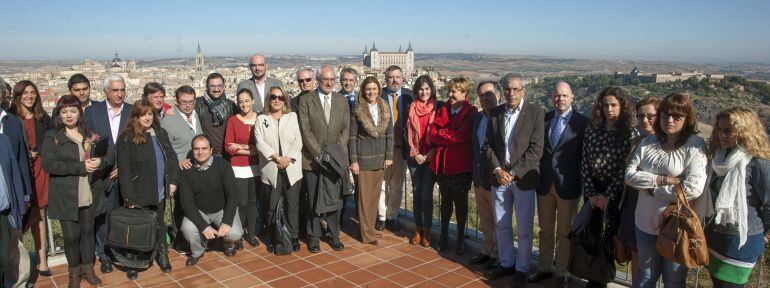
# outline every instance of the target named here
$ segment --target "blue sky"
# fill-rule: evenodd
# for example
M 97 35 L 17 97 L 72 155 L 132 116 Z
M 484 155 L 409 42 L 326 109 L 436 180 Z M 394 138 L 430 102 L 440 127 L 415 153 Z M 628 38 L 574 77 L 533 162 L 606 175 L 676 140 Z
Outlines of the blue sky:
M 107 59 L 117 50 L 124 59 L 193 57 L 199 40 L 206 56 L 243 56 L 258 51 L 270 54 L 330 55 L 358 54 L 375 40 L 380 51 L 395 50 L 411 41 L 417 53 L 465 52 L 581 58 L 626 59 L 703 62 L 770 62 L 770 1 L 657 0 L 633 1 L 492 1 L 480 0 L 458 1 L 378 1 L 314 1 L 306 0 L 278 1 L 68 1 L 11 0 L 0 3 L 0 30 L 7 42 L 0 46 L 0 59 Z

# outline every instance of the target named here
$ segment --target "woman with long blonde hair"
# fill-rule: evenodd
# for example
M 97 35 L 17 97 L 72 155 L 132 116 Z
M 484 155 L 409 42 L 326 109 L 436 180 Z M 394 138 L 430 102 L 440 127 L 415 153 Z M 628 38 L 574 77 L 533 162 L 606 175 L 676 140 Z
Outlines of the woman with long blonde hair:
M 743 287 L 759 257 L 763 254 L 765 245 L 770 238 L 770 200 L 770 146 L 765 128 L 755 111 L 749 108 L 732 107 L 717 114 L 713 132 L 710 142 L 708 155 L 711 162 L 707 187 L 714 202 L 715 216 L 705 231 L 710 254 L 709 269 L 714 287 Z

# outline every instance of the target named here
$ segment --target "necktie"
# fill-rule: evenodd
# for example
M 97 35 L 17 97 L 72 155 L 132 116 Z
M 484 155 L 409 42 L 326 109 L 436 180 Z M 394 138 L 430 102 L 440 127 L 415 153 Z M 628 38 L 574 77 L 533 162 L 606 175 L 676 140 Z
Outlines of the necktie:
M 398 102 L 398 94 L 395 92 L 391 92 L 391 94 L 393 101 L 393 105 L 392 109 L 393 111 L 392 115 L 393 114 L 394 136 L 394 141 L 396 144 L 400 144 L 402 139 L 402 134 L 400 128 L 401 126 L 399 117 Z
M 561 116 L 557 116 L 553 119 L 555 122 L 551 130 L 551 131 L 550 135 L 549 135 L 552 148 L 556 148 L 560 139 L 560 138 L 563 128 L 562 119 L 564 118 Z
M 329 122 L 330 116 L 330 99 L 329 95 L 324 95 L 324 102 L 323 107 L 326 121 Z

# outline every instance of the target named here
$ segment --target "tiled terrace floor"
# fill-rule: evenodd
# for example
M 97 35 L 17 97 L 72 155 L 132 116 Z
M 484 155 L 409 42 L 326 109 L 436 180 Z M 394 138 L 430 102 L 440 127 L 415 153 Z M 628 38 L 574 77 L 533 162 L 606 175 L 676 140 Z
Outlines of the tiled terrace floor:
M 197 266 L 185 267 L 185 257 L 172 250 L 170 254 L 173 270 L 165 275 L 154 265 L 145 271 L 140 271 L 138 280 L 129 281 L 122 270 L 117 269 L 111 273 L 100 276 L 106 287 L 285 287 L 293 288 L 306 287 L 374 287 L 378 288 L 395 287 L 507 287 L 511 276 L 493 281 L 484 278 L 482 269 L 466 264 L 475 253 L 470 251 L 462 256 L 456 256 L 453 251 L 439 254 L 434 249 L 410 245 L 405 235 L 398 235 L 384 231 L 377 246 L 365 245 L 356 240 L 359 233 L 355 222 L 351 219 L 344 228 L 342 239 L 347 248 L 340 252 L 333 251 L 326 243 L 321 243 L 322 253 L 312 254 L 308 252 L 304 243 L 300 252 L 287 256 L 276 256 L 267 252 L 263 244 L 256 248 L 248 246 L 229 259 L 218 251 L 207 252 Z M 54 277 L 41 277 L 34 287 L 67 287 L 67 265 L 52 266 Z M 533 287 L 553 287 L 553 282 L 545 281 Z M 82 280 L 81 285 L 88 287 L 86 282 Z

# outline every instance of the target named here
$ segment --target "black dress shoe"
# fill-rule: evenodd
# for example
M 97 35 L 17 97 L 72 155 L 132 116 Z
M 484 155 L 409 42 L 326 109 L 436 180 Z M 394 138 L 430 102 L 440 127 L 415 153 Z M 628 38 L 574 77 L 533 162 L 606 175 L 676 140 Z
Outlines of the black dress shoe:
M 50 270 L 50 268 L 47 270 L 38 270 L 38 275 L 41 276 L 49 277 L 53 275 L 52 274 Z
M 375 224 L 375 228 L 377 231 L 381 231 L 385 229 L 385 222 L 381 220 L 377 219 Z
M 523 272 L 516 271 L 512 279 L 511 284 L 509 287 L 514 288 L 518 288 L 523 287 L 526 285 L 527 275 Z
M 395 233 L 400 231 L 400 227 L 397 220 L 395 219 L 390 219 L 385 221 L 385 225 L 388 230 Z
M 553 277 L 553 273 L 551 272 L 543 272 L 538 270 L 538 271 L 528 277 L 528 282 L 535 283 L 537 283 L 543 280 Z
M 197 264 L 199 260 L 203 257 L 203 253 L 201 256 L 197 257 L 193 257 L 192 255 L 188 256 L 187 260 L 186 261 L 186 266 L 193 266 Z
M 330 239 L 329 244 L 333 250 L 338 251 L 343 251 L 345 247 L 338 237 L 334 237 L 336 238 L 331 238 L 331 241 Z
M 589 280 L 585 286 L 587 288 L 606 288 L 607 286 L 607 284 L 605 283 L 590 281 Z
M 235 242 L 234 250 L 242 250 L 244 249 L 243 240 L 244 239 L 240 239 L 236 241 Z
M 225 248 L 224 251 L 224 255 L 227 257 L 231 257 L 235 255 L 236 255 L 236 249 L 229 249 Z
M 311 253 L 317 253 L 321 252 L 320 244 L 318 239 L 312 239 L 309 245 L 308 246 L 308 251 Z
M 244 238 L 248 244 L 249 244 L 253 247 L 258 247 L 260 243 L 257 237 L 253 235 L 248 235 L 244 237 Z
M 296 238 L 295 238 L 291 240 L 292 246 L 292 250 L 295 252 L 299 252 L 301 247 L 300 241 Z
M 499 265 L 499 262 L 497 258 L 491 257 L 490 257 L 486 263 L 482 264 L 485 269 L 489 270 Z
M 556 278 L 554 288 L 568 288 L 569 286 L 569 278 L 567 277 L 561 276 Z
M 266 244 L 266 249 L 269 253 L 273 253 L 274 251 L 274 245 L 270 244 Z
M 486 264 L 487 262 L 490 258 L 490 256 L 482 254 L 477 254 L 476 256 L 472 257 L 469 261 L 471 264 L 476 265 Z
M 138 272 L 136 270 L 132 269 L 127 269 L 126 272 L 127 278 L 130 280 L 134 280 L 138 278 Z
M 100 260 L 100 272 L 103 274 L 109 273 L 113 271 L 113 266 L 111 260 Z
M 459 238 L 459 241 L 458 239 L 455 249 L 456 247 L 456 255 L 462 255 L 465 253 L 466 247 L 465 242 L 463 238 Z
M 446 233 L 441 233 L 440 236 L 437 246 L 437 251 L 441 252 L 445 251 L 448 246 L 448 234 Z
M 510 267 L 504 267 L 500 265 L 498 265 L 493 268 L 489 270 L 485 273 L 485 276 L 490 279 L 497 279 L 508 275 L 512 275 L 516 273 L 515 267 L 514 266 Z

